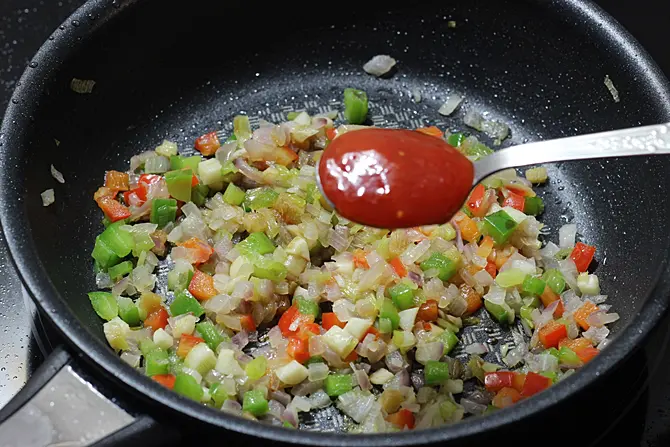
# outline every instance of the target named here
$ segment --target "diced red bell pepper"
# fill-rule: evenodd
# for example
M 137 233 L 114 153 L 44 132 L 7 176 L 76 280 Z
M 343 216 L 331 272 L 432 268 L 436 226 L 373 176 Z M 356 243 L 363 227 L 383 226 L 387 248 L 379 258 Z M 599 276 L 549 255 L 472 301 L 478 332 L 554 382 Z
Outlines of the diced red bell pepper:
M 287 354 L 292 358 L 301 364 L 306 362 L 310 357 L 309 348 L 309 344 L 308 340 L 297 337 L 290 337 L 289 342 L 287 348 Z
M 211 256 L 214 252 L 214 249 L 207 243 L 203 241 L 196 237 L 193 237 L 177 245 L 190 249 L 194 255 L 195 265 L 198 265 L 207 262 Z
M 147 186 L 155 184 L 161 181 L 164 178 L 160 175 L 154 174 L 142 174 L 139 179 L 138 181 L 138 185 L 142 185 Z
M 349 363 L 354 362 L 358 359 L 358 355 L 356 351 L 354 349 L 348 356 L 343 359 L 345 361 L 343 362 Z
M 495 262 L 492 262 L 487 260 L 487 264 L 485 268 L 485 269 L 489 274 L 494 280 L 497 275 L 497 268 Z
M 326 129 L 326 134 L 327 138 L 331 141 L 335 139 L 337 135 L 337 132 L 335 128 L 331 127 Z
M 201 337 L 194 336 L 187 334 L 182 334 L 179 343 L 177 351 L 177 355 L 182 358 L 186 357 L 193 347 L 200 343 L 204 343 L 204 339 L 200 338 Z
M 498 371 L 496 372 L 485 373 L 485 378 L 484 383 L 487 390 L 495 392 L 499 391 L 505 387 L 512 388 L 514 383 L 514 379 L 515 373 L 511 371 Z
M 408 272 L 406 268 L 402 262 L 398 257 L 395 257 L 389 261 L 389 263 L 393 268 L 398 276 L 402 278 L 406 276 Z
M 413 413 L 407 409 L 402 409 L 397 412 L 391 414 L 386 417 L 386 421 L 394 425 L 399 428 L 407 427 L 409 429 L 413 429 L 415 425 L 415 418 Z
M 573 350 L 583 363 L 587 363 L 588 362 L 598 355 L 600 351 L 596 348 L 591 346 L 592 347 L 586 347 Z
M 581 337 L 574 339 L 566 338 L 562 339 L 559 343 L 559 348 L 566 347 L 570 349 L 575 352 L 580 349 L 593 347 L 593 343 L 588 339 Z
M 487 210 L 484 206 L 484 200 L 486 192 L 486 187 L 482 184 L 478 184 L 472 191 L 466 203 L 466 205 L 470 212 L 476 217 L 483 217 Z
M 248 332 L 252 332 L 256 331 L 257 327 L 255 323 L 251 314 L 246 314 L 241 316 L 240 317 L 240 322 L 241 326 L 244 330 Z
M 512 388 L 502 388 L 496 395 L 493 399 L 492 404 L 496 407 L 501 409 L 506 408 L 521 400 L 522 396 L 516 389 Z
M 564 310 L 564 306 L 562 301 L 559 295 L 554 292 L 547 284 L 544 290 L 540 297 L 541 300 L 544 306 L 547 307 L 554 302 L 558 300 L 558 304 L 553 313 L 553 315 L 556 319 L 562 317 Z
M 586 272 L 593 259 L 597 247 L 587 245 L 581 242 L 577 242 L 572 252 L 571 253 L 570 258 L 574 261 L 578 271 L 582 272 Z
M 216 133 L 217 132 L 211 132 L 200 137 L 196 139 L 195 144 L 195 149 L 204 155 L 209 156 L 214 155 L 217 150 L 222 146 Z
M 151 377 L 153 380 L 170 389 L 173 389 L 176 378 L 177 377 L 171 374 L 165 374 L 163 375 L 155 375 Z
M 523 389 L 521 393 L 523 397 L 529 397 L 550 387 L 552 383 L 551 379 L 542 375 L 532 372 L 528 372 L 524 384 Z
M 159 307 L 158 309 L 150 313 L 144 321 L 144 327 L 150 327 L 154 331 L 167 327 L 169 315 L 165 308 Z
M 194 174 L 192 177 L 192 182 L 191 186 L 194 187 L 198 185 L 199 183 L 198 177 Z
M 522 392 L 526 378 L 526 374 L 520 373 L 515 373 L 513 378 L 512 385 L 513 388 L 520 392 Z
M 107 171 L 105 177 L 105 187 L 115 190 L 120 191 L 127 191 L 129 188 L 129 178 L 128 173 L 111 170 L 113 171 Z
M 209 299 L 217 295 L 217 291 L 214 286 L 214 281 L 213 277 L 197 269 L 195 269 L 187 290 L 197 299 L 201 301 Z
M 508 191 L 508 195 L 503 202 L 503 206 L 509 206 L 522 212 L 524 212 L 525 202 L 525 197 L 510 191 Z
M 360 249 L 356 249 L 352 254 L 353 254 L 353 258 L 354 266 L 357 268 L 361 268 L 368 269 L 370 268 L 368 262 L 366 258 L 366 253 L 364 250 Z
M 438 303 L 434 300 L 430 299 L 420 305 L 419 310 L 417 314 L 417 319 L 423 321 L 437 321 L 438 317 Z
M 329 330 L 333 326 L 337 326 L 344 329 L 345 323 L 339 320 L 334 312 L 326 312 L 321 315 L 322 319 L 321 324 L 324 330 Z
M 551 321 L 548 323 L 539 330 L 539 338 L 541 342 L 545 348 L 557 347 L 559 342 L 564 338 L 567 337 L 567 329 L 565 324 L 559 323 L 555 321 Z
M 443 133 L 438 127 L 434 126 L 429 126 L 427 127 L 421 127 L 416 129 L 416 131 L 427 135 L 432 136 L 439 138 L 443 138 Z
M 131 216 L 131 213 L 128 207 L 125 206 L 111 196 L 105 196 L 101 197 L 97 200 L 98 207 L 99 206 L 106 216 L 111 222 L 116 222 L 127 218 Z
M 303 325 L 302 325 L 297 334 L 298 337 L 305 340 L 314 335 L 320 335 L 320 326 L 316 323 L 308 323 Z
M 371 334 L 375 336 L 375 338 L 379 338 L 381 333 L 380 333 L 378 329 L 373 326 L 371 326 L 366 332 L 363 337 L 363 339 L 368 335 L 366 334 Z
M 297 334 L 304 325 L 314 322 L 314 316 L 300 314 L 296 306 L 292 306 L 287 310 L 286 310 L 280 319 L 278 325 L 283 335 L 286 337 Z

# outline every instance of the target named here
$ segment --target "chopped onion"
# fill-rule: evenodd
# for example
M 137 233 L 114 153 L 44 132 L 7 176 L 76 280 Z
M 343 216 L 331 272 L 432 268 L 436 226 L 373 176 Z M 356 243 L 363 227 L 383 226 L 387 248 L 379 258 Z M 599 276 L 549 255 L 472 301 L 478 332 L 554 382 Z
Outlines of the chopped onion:
M 485 270 L 479 270 L 478 272 L 473 275 L 474 280 L 481 286 L 486 287 L 490 286 L 493 282 L 494 280 L 492 276 Z
M 460 95 L 456 94 L 451 94 L 447 100 L 438 110 L 439 115 L 447 116 L 451 115 L 461 103 L 463 99 Z
M 308 379 L 310 382 L 323 381 L 328 376 L 329 372 L 329 368 L 326 364 L 322 363 L 313 363 L 308 365 Z
M 249 337 L 247 332 L 243 330 L 242 330 L 232 337 L 231 342 L 232 342 L 234 346 L 241 350 L 248 345 L 249 341 Z
M 271 399 L 268 403 L 269 411 L 268 409 L 268 414 L 269 414 L 279 419 L 281 418 L 281 416 L 285 410 L 285 406 L 283 405 L 279 402 L 275 400 Z
M 333 304 L 332 309 L 335 314 L 340 321 L 344 322 L 348 321 L 355 316 L 355 305 L 350 301 L 346 299 L 342 299 L 337 301 Z
M 609 76 L 610 75 L 606 75 L 604 81 L 604 83 L 611 95 L 615 103 L 616 103 L 620 102 L 620 98 L 618 90 L 617 90 Z
M 528 353 L 528 346 L 524 343 L 520 343 L 514 348 L 509 351 L 503 360 L 508 367 L 512 368 L 519 364 L 523 360 L 524 356 Z
M 55 202 L 55 196 L 54 189 L 47 189 L 41 193 L 41 197 L 43 205 L 44 207 L 49 206 Z
M 466 398 L 461 398 L 460 403 L 463 407 L 466 413 L 477 415 L 481 415 L 486 411 L 487 407 L 486 405 L 480 404 Z
M 124 352 L 120 355 L 120 359 L 129 365 L 134 368 L 138 367 L 140 363 L 141 355 L 137 354 L 133 354 L 129 352 Z
M 259 184 L 265 184 L 265 178 L 259 170 L 252 167 L 244 160 L 242 158 L 238 158 L 233 161 L 235 166 L 245 177 Z
M 575 224 L 567 224 L 562 226 L 559 230 L 559 247 L 562 249 L 566 249 L 573 248 L 575 244 L 577 228 Z
M 429 361 L 433 360 L 437 361 L 443 356 L 444 348 L 443 343 L 439 342 L 430 342 L 417 345 L 415 356 L 415 360 L 420 363 L 424 365 Z
M 348 248 L 350 244 L 349 237 L 349 228 L 345 226 L 341 225 L 336 225 L 334 229 L 329 229 L 328 236 L 328 244 L 332 247 L 338 252 L 344 252 Z
M 363 66 L 364 71 L 369 74 L 379 77 L 389 72 L 396 64 L 396 60 L 388 55 L 376 55 Z
M 311 394 L 323 388 L 323 380 L 317 381 L 313 381 L 305 380 L 299 384 L 294 386 L 291 390 L 291 394 L 295 396 L 306 396 Z
M 610 332 L 606 326 L 600 327 L 602 328 L 591 327 L 587 330 L 582 333 L 582 336 L 592 341 L 596 345 L 600 343 L 607 338 Z
M 356 369 L 354 373 L 354 375 L 357 381 L 358 386 L 363 390 L 370 390 L 372 387 L 372 385 L 369 378 L 367 374 L 364 370 L 360 369 Z
M 96 285 L 98 289 L 103 289 L 110 288 L 114 285 L 113 284 L 110 277 L 107 273 L 101 272 L 100 272 L 96 274 Z
M 600 310 L 590 314 L 586 320 L 589 325 L 598 328 L 602 327 L 607 324 L 617 321 L 619 317 L 618 313 L 606 313 Z
M 310 356 L 318 356 L 322 355 L 326 348 L 326 346 L 321 336 L 319 335 L 315 335 L 309 338 L 309 352 Z
M 481 343 L 473 343 L 469 345 L 468 345 L 464 348 L 465 352 L 469 354 L 484 354 L 489 352 L 489 351 L 485 344 Z
M 148 158 L 145 162 L 145 172 L 159 174 L 164 173 L 170 170 L 170 161 L 167 157 L 155 155 L 155 156 Z
M 312 409 L 318 409 L 328 407 L 331 403 L 331 398 L 327 395 L 325 391 L 321 390 L 317 390 L 317 391 L 311 394 L 309 398 L 310 405 Z
M 226 399 L 220 409 L 226 412 L 239 415 L 240 414 L 242 414 L 242 408 L 241 404 L 237 401 L 233 399 Z
M 391 372 L 396 373 L 402 370 L 408 366 L 400 351 L 396 350 L 386 355 L 385 360 L 386 365 Z
M 270 398 L 275 400 L 277 401 L 286 407 L 290 402 L 291 400 L 291 396 L 287 393 L 283 391 L 279 390 L 277 390 L 270 393 Z
M 59 183 L 64 184 L 65 180 L 61 172 L 56 169 L 53 165 L 50 165 L 50 170 L 52 177 L 58 181 Z

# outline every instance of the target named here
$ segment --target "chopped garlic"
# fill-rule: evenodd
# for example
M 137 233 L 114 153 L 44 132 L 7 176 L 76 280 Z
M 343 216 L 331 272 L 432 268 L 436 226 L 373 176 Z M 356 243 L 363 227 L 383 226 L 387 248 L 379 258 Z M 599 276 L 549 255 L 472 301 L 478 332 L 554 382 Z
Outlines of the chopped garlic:
M 542 184 L 546 182 L 548 178 L 547 171 L 545 167 L 537 167 L 535 168 L 531 168 L 525 171 L 525 175 L 526 179 L 535 184 Z

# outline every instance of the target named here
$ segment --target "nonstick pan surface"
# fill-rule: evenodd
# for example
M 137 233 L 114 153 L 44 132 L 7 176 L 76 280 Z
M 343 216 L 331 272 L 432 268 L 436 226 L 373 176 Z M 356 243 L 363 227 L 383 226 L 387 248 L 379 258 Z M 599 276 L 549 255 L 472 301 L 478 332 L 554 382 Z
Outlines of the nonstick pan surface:
M 15 263 L 30 293 L 96 375 L 110 379 L 121 393 L 135 393 L 138 408 L 162 419 L 179 417 L 183 424 L 214 430 L 218 427 L 275 440 L 313 444 L 413 444 L 472 437 L 539 412 L 592 384 L 633 351 L 668 306 L 667 256 L 670 239 L 665 217 L 670 213 L 670 199 L 661 187 L 670 170 L 667 158 L 570 163 L 549 166 L 550 183 L 540 190 L 547 205 L 544 219 L 555 241 L 557 229 L 566 222 L 577 223 L 582 238 L 597 246 L 601 284 L 622 320 L 615 325 L 616 341 L 581 372 L 547 392 L 494 415 L 424 432 L 366 437 L 292 431 L 257 424 L 208 409 L 165 390 L 119 361 L 104 341 L 101 322 L 91 308 L 86 293 L 95 289 L 90 251 L 101 226 L 92 196 L 107 169 L 125 169 L 130 156 L 158 145 L 164 138 L 178 142 L 182 151 L 191 147 L 194 139 L 205 132 L 230 129 L 231 118 L 239 112 L 278 123 L 292 110 L 324 111 L 341 108 L 341 91 L 347 86 L 366 90 L 371 100 L 371 124 L 392 127 L 414 127 L 431 124 L 461 131 L 463 114 L 472 108 L 510 124 L 512 136 L 503 146 L 535 140 L 624 127 L 670 121 L 670 87 L 646 53 L 618 24 L 589 2 L 575 1 L 372 2 L 356 5 L 266 4 L 234 1 L 230 2 L 158 0 L 114 2 L 91 0 L 60 28 L 37 54 L 14 95 L 2 127 L 0 208 L 3 228 Z M 383 80 L 365 75 L 361 66 L 375 54 L 389 54 L 399 60 L 396 74 Z M 441 117 L 436 110 L 454 92 L 465 96 L 465 102 L 453 117 Z M 96 80 L 93 93 L 78 95 L 69 88 L 72 78 Z M 57 203 L 47 208 L 41 206 L 40 191 L 54 187 Z M 621 102 L 615 103 L 603 82 L 607 74 L 620 91 Z M 467 337 L 508 340 L 510 335 L 482 330 Z M 67 181 L 57 186 L 49 174 L 49 164 L 57 165 Z M 421 101 L 416 103 L 411 92 L 421 91 Z

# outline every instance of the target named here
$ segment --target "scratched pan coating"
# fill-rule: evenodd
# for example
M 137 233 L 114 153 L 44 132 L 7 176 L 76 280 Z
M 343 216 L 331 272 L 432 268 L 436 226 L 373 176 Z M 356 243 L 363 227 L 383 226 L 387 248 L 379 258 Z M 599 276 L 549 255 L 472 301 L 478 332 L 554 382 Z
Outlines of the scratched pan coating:
M 107 169 L 126 169 L 128 158 L 169 138 L 186 151 L 197 136 L 208 131 L 229 131 L 231 118 L 239 112 L 278 123 L 291 111 L 342 110 L 341 97 L 344 87 L 364 88 L 370 97 L 370 125 L 413 128 L 430 124 L 461 131 L 464 112 L 473 108 L 511 125 L 511 136 L 502 146 L 551 137 L 670 121 L 670 99 L 667 81 L 635 41 L 601 11 L 586 1 L 476 0 L 469 2 L 362 2 L 351 8 L 334 7 L 320 15 L 311 7 L 290 7 L 280 2 L 264 5 L 238 1 L 178 0 L 114 1 L 92 0 L 53 34 L 27 70 L 7 112 L 0 139 L 0 218 L 14 261 L 33 298 L 77 350 L 124 391 L 142 396 L 142 410 L 188 421 L 204 431 L 234 433 L 296 443 L 330 445 L 415 444 L 468 438 L 544 411 L 590 386 L 632 352 L 666 308 L 669 287 L 666 261 L 670 237 L 665 220 L 670 213 L 670 198 L 658 184 L 670 174 L 670 165 L 665 158 L 564 163 L 549 166 L 550 183 L 538 189 L 547 205 L 543 219 L 554 242 L 558 228 L 567 221 L 576 223 L 583 239 L 598 247 L 597 268 L 603 290 L 622 319 L 613 328 L 616 338 L 611 348 L 570 379 L 505 411 L 440 429 L 383 437 L 347 437 L 261 426 L 186 401 L 131 370 L 107 348 L 99 321 L 85 293 L 95 288 L 89 252 L 100 229 L 99 211 L 91 198 Z M 454 355 L 462 357 L 462 345 L 478 341 L 490 347 L 486 360 L 499 361 L 501 345 L 513 346 L 515 338 L 481 313 L 482 325 L 466 329 Z M 398 60 L 396 73 L 381 80 L 363 73 L 362 65 L 375 54 L 389 54 Z M 348 422 L 325 412 L 302 418 L 304 427 L 336 431 Z M 436 110 L 454 92 L 467 98 L 452 117 L 441 117 Z M 75 94 L 68 86 L 73 78 L 96 80 L 92 94 Z M 45 209 L 39 194 L 49 187 L 56 190 L 56 203 Z M 608 74 L 619 90 L 622 101 L 615 103 L 603 83 Z M 52 162 L 64 173 L 66 184 L 56 184 L 48 174 Z M 423 98 L 417 104 L 411 94 L 417 89 Z

